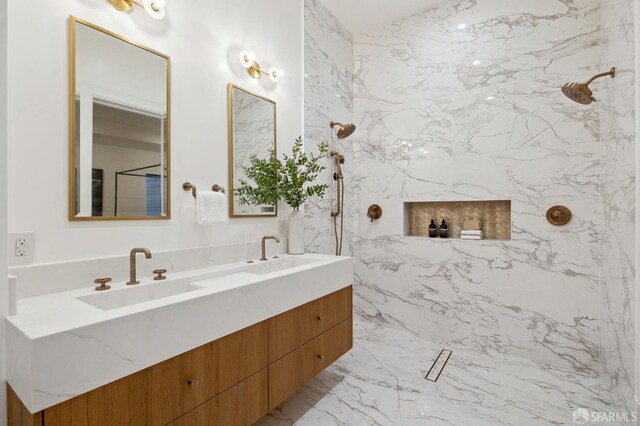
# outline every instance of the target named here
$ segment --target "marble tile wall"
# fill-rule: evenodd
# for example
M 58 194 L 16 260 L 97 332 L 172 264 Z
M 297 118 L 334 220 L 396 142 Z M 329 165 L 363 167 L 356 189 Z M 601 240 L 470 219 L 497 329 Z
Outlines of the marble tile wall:
M 464 0 L 442 3 L 420 13 L 354 37 L 354 115 L 358 130 L 346 147 L 348 183 L 357 193 L 347 196 L 353 252 L 357 258 L 356 309 L 361 317 L 382 325 L 393 326 L 449 345 L 520 356 L 559 367 L 593 372 L 598 369 L 603 211 L 600 194 L 604 148 L 599 138 L 599 110 L 570 103 L 558 90 L 567 81 L 581 80 L 599 70 L 602 51 L 600 0 L 515 2 L 503 0 Z M 403 201 L 512 199 L 512 240 L 500 242 L 423 239 L 403 236 Z M 335 114 L 331 104 L 309 94 L 335 92 L 345 84 L 333 64 L 350 50 L 348 45 L 313 46 L 337 25 L 314 1 L 307 0 L 305 11 L 306 75 L 305 123 L 308 135 L 317 123 L 309 114 L 321 107 L 326 117 Z M 555 204 L 565 204 L 573 210 L 574 221 L 564 228 L 552 227 L 545 219 L 546 209 Z M 330 246 L 316 243 L 331 239 L 331 229 L 324 221 L 310 228 L 309 249 L 322 252 Z M 383 217 L 373 225 L 366 217 L 366 208 L 376 202 L 384 209 Z M 320 58 L 332 65 L 316 68 L 312 58 Z
M 634 17 L 633 2 L 609 0 L 602 0 L 602 27 L 604 43 L 602 62 L 603 71 L 615 65 L 618 73 L 614 79 L 607 78 L 595 85 L 601 111 L 601 137 L 606 149 L 602 195 L 606 225 L 603 232 L 603 252 L 602 270 L 603 288 L 600 333 L 602 375 L 612 400 L 619 410 L 635 411 L 634 394 L 634 356 L 635 338 L 634 334 L 635 260 L 635 162 Z
M 351 147 L 353 138 L 339 140 L 335 137 L 336 131 L 328 127 L 331 121 L 349 123 L 354 121 L 353 96 L 353 72 L 354 66 L 353 37 L 343 25 L 317 0 L 305 0 L 305 90 L 305 150 L 313 152 L 320 141 L 330 141 L 330 149 L 340 152 L 345 158 L 344 172 L 345 178 L 345 209 L 344 222 L 343 255 L 353 254 L 354 231 L 352 226 L 358 191 L 353 178 L 354 152 Z M 308 251 L 335 254 L 335 235 L 331 213 L 336 205 L 336 184 L 332 176 L 337 167 L 329 156 L 324 164 L 328 167 L 319 178 L 320 182 L 329 184 L 330 188 L 323 199 L 314 199 L 305 204 L 305 243 Z

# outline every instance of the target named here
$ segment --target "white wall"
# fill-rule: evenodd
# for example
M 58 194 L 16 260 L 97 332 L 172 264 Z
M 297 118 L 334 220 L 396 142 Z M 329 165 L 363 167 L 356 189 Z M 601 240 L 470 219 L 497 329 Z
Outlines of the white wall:
M 4 335 L 4 319 L 8 313 L 7 268 L 7 256 L 5 240 L 7 235 L 7 139 L 7 109 L 6 94 L 7 86 L 7 54 L 6 50 L 7 44 L 7 1 L 0 1 L 0 426 L 6 425 L 6 401 Z
M 163 250 L 258 240 L 263 234 L 279 232 L 279 222 L 288 213 L 282 209 L 280 219 L 241 219 L 210 227 L 195 225 L 195 204 L 190 194 L 182 191 L 181 186 L 185 180 L 204 188 L 216 183 L 227 186 L 227 111 L 226 84 L 232 82 L 273 99 L 278 103 L 278 152 L 289 150 L 295 137 L 302 134 L 302 107 L 303 87 L 302 64 L 302 3 L 297 0 L 223 1 L 169 0 L 167 18 L 158 23 L 139 10 L 130 15 L 117 12 L 101 0 L 60 0 L 53 2 L 40 2 L 37 8 L 29 1 L 9 1 L 9 17 L 14 24 L 9 29 L 9 106 L 10 205 L 9 226 L 10 232 L 36 232 L 35 263 L 41 263 L 124 254 L 134 246 L 144 246 L 156 250 Z M 68 181 L 67 74 L 68 68 L 67 21 L 69 14 L 85 19 L 171 56 L 172 64 L 172 166 L 171 173 L 172 219 L 168 221 L 106 222 L 73 223 L 67 220 Z M 258 81 L 251 79 L 238 62 L 238 52 L 245 48 L 255 51 L 262 66 L 277 65 L 287 72 L 277 86 L 264 78 Z

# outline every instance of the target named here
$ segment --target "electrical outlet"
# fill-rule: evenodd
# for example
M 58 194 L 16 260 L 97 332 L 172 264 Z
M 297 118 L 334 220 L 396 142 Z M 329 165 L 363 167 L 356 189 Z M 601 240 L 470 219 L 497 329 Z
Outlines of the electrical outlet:
M 18 257 L 27 257 L 28 255 L 29 247 L 27 238 L 16 238 L 15 241 L 15 256 Z
M 18 266 L 32 263 L 34 258 L 35 241 L 33 233 L 10 233 L 8 240 L 8 249 L 9 253 L 13 253 L 13 256 L 9 256 L 9 266 Z

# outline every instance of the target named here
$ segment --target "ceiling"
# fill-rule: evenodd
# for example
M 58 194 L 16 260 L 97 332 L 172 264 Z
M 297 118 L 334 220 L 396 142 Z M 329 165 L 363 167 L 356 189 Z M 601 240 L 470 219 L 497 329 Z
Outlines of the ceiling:
M 335 15 L 352 34 L 359 34 L 387 23 L 395 22 L 397 20 L 424 10 L 433 5 L 441 2 L 441 0 L 348 0 L 319 0 L 331 13 Z

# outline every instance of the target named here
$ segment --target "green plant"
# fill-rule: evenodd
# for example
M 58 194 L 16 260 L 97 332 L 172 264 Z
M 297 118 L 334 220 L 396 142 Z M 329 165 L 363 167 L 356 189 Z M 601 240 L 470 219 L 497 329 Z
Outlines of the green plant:
M 250 159 L 250 165 L 242 168 L 248 180 L 241 180 L 238 188 L 234 189 L 234 193 L 238 198 L 240 203 L 244 205 L 274 205 L 279 201 L 283 201 L 295 210 L 299 209 L 302 204 L 310 197 L 323 197 L 329 185 L 325 184 L 310 185 L 326 167 L 320 163 L 328 150 L 328 143 L 324 141 L 318 144 L 318 155 L 308 155 L 303 152 L 303 144 L 302 137 L 298 137 L 294 144 L 291 156 L 284 154 L 282 160 L 277 159 L 275 151 L 271 148 L 267 159 L 261 159 L 254 155 Z M 252 180 L 255 185 L 249 183 Z

